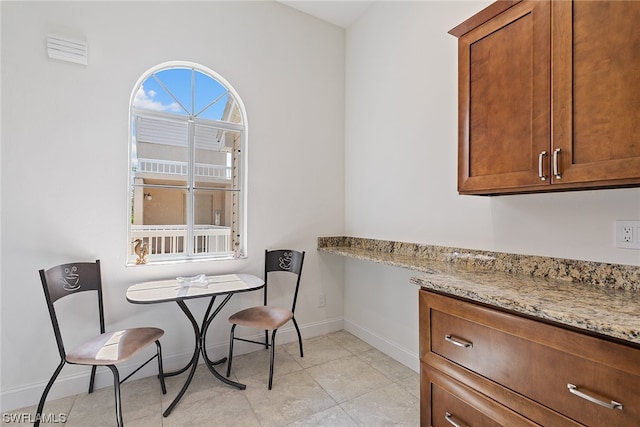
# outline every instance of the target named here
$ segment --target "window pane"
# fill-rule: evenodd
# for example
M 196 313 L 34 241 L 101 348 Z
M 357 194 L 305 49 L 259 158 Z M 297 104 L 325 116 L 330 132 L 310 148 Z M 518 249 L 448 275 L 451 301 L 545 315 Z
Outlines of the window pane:
M 145 89 L 153 91 L 154 98 L 163 104 L 170 106 L 169 110 L 176 114 L 186 115 L 193 114 L 192 109 L 192 93 L 191 82 L 192 70 L 185 68 L 171 68 L 156 72 L 153 76 L 145 81 Z
M 132 159 L 134 175 L 134 179 L 141 179 L 148 184 L 161 184 L 186 186 L 188 174 L 188 125 L 185 121 L 179 122 L 158 113 L 135 111 L 134 116 L 134 138 L 132 142 Z
M 196 190 L 195 195 L 195 203 L 194 216 L 196 225 L 212 225 L 222 227 L 230 227 L 233 214 L 233 192 L 225 191 L 210 191 Z
M 225 103 L 225 108 L 223 112 L 222 116 L 220 120 L 236 124 L 242 124 L 242 116 L 239 109 L 236 101 L 229 94 L 229 96 Z
M 137 108 L 152 111 L 167 112 L 184 116 L 188 115 L 188 111 L 177 100 L 176 96 L 169 92 L 166 86 L 164 86 L 159 79 L 152 76 L 145 80 L 135 95 L 133 106 Z M 181 89 L 177 88 L 178 92 Z
M 227 89 L 216 80 L 196 71 L 195 76 L 194 115 L 200 118 L 215 120 L 222 120 L 226 104 L 229 97 L 229 93 Z
M 138 201 L 142 206 L 142 224 L 147 225 L 187 225 L 187 199 L 187 191 L 182 189 L 151 187 L 136 187 L 134 191 L 137 195 L 141 193 L 141 197 L 137 198 L 134 202 Z
M 234 161 L 239 156 L 240 138 L 240 132 L 227 130 L 206 125 L 198 122 L 195 127 L 195 160 L 194 177 L 197 188 L 238 189 L 238 182 L 234 178 L 238 171 Z
M 195 224 L 194 231 L 194 253 L 199 254 L 217 252 L 231 252 L 234 245 L 233 231 L 235 214 L 234 213 L 234 204 L 235 192 L 223 191 L 216 191 L 196 190 L 195 194 L 194 211 Z
M 168 256 L 174 256 L 178 254 L 184 254 L 186 249 L 185 243 L 187 238 L 187 193 L 186 189 L 134 186 L 132 191 L 133 195 L 133 213 L 131 229 L 133 243 L 138 238 L 148 245 L 149 255 Z

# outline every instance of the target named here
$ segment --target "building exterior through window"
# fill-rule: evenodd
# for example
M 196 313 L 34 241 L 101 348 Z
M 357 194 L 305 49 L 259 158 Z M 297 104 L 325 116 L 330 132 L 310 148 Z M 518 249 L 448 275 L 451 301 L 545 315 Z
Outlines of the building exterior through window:
M 139 81 L 133 93 L 130 110 L 131 126 L 130 149 L 130 194 L 129 231 L 127 264 L 137 264 L 136 245 L 147 252 L 148 263 L 192 259 L 226 259 L 244 257 L 246 248 L 245 217 L 246 116 L 243 105 L 235 91 L 222 77 L 197 64 L 171 63 L 156 67 L 145 74 Z

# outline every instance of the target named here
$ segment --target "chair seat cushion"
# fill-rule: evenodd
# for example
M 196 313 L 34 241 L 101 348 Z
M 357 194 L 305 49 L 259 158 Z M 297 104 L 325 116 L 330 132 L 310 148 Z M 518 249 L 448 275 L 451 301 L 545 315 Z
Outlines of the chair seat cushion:
M 270 306 L 255 306 L 238 312 L 229 317 L 229 323 L 260 329 L 270 330 L 277 329 L 293 318 L 293 313 L 288 309 Z
M 143 328 L 134 328 L 101 334 L 79 345 L 66 355 L 66 359 L 69 363 L 91 365 L 110 365 L 126 361 L 147 346 L 157 340 L 164 334 L 164 330 L 157 328 L 145 327 Z

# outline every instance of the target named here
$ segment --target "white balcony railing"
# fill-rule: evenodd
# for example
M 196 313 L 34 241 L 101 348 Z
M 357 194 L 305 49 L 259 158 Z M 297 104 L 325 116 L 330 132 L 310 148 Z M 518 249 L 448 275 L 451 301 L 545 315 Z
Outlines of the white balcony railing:
M 138 165 L 137 172 L 160 174 L 179 176 L 187 176 L 188 170 L 187 162 L 173 161 L 156 159 L 138 158 Z M 200 163 L 196 163 L 194 171 L 196 177 L 203 178 L 211 178 L 227 180 L 231 180 L 232 176 L 232 168 L 227 166 L 207 164 Z
M 170 258 L 176 255 L 186 255 L 188 249 L 184 242 L 187 242 L 187 227 L 183 225 L 169 225 L 165 226 L 151 225 L 132 225 L 131 230 L 132 242 L 139 238 L 148 245 L 148 258 Z M 231 252 L 231 231 L 229 227 L 225 227 L 212 225 L 203 225 L 194 227 L 194 240 L 192 248 L 194 254 L 202 255 L 209 254 L 217 254 Z M 132 243 L 130 254 L 131 259 L 135 259 L 134 245 Z

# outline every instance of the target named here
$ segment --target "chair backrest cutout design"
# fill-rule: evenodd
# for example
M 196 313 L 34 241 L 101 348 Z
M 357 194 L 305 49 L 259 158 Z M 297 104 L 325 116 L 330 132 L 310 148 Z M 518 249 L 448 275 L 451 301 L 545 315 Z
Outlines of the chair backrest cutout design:
M 94 263 L 87 263 L 87 262 L 63 264 L 52 268 L 46 271 L 42 270 L 40 272 L 43 285 L 47 288 L 52 304 L 59 299 L 74 293 L 79 292 L 92 290 L 101 293 L 101 284 L 99 260 Z
M 304 251 L 301 252 L 288 249 L 282 249 L 280 250 L 265 250 L 265 270 L 264 279 L 265 281 L 264 304 L 267 305 L 267 295 L 268 273 L 273 272 L 288 272 L 296 275 L 297 277 L 291 312 L 295 312 L 295 309 L 301 276 L 305 253 Z
M 54 304 L 58 300 L 77 293 L 87 291 L 97 291 L 98 305 L 100 328 L 100 333 L 104 333 L 105 329 L 103 301 L 100 266 L 100 260 L 93 262 L 83 262 L 63 264 L 52 268 L 48 270 L 40 270 L 39 272 L 54 332 L 61 357 L 64 359 L 65 355 L 65 351 L 59 324 L 56 314 Z

